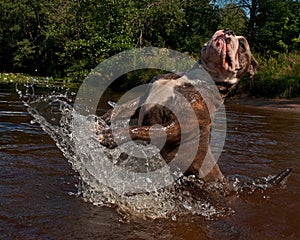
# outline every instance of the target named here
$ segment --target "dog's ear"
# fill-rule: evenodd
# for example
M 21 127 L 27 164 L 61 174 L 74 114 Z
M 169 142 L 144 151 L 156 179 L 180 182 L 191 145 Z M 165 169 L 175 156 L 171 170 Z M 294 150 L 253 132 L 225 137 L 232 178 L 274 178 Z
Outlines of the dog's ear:
M 248 73 L 249 73 L 251 78 L 253 77 L 257 70 L 259 65 L 256 59 L 251 55 L 251 61 L 250 65 L 248 69 Z
M 258 63 L 257 61 L 252 54 L 250 48 L 250 46 L 246 38 L 242 36 L 236 36 L 238 40 L 239 45 L 238 47 L 239 61 L 241 65 L 245 67 L 244 70 L 240 71 L 242 72 L 241 76 L 242 75 L 247 72 L 249 73 L 251 78 L 253 77 L 253 76 L 256 72 L 258 68 Z

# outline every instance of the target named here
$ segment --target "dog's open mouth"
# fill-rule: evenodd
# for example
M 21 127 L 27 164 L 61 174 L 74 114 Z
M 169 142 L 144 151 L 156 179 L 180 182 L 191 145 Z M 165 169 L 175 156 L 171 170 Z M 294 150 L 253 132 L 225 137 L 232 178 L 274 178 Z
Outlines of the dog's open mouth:
M 234 71 L 235 69 L 235 61 L 233 57 L 234 53 L 233 50 L 235 46 L 233 45 L 234 41 L 229 38 L 226 38 L 222 35 L 216 39 L 215 48 L 217 52 L 219 52 L 221 58 L 222 64 L 223 69 L 226 71 Z
M 226 54 L 225 55 L 225 56 L 223 55 L 223 68 L 227 71 L 234 71 L 235 69 L 234 64 L 234 60 L 232 56 L 232 52 L 227 50 L 228 49 L 226 49 L 223 54 Z M 225 48 L 227 48 L 226 46 Z
M 226 52 L 225 60 L 225 64 L 226 62 L 231 69 L 233 65 L 232 66 L 232 61 L 231 57 L 230 57 L 228 52 Z
M 240 67 L 239 56 L 238 52 L 239 46 L 239 42 L 237 38 L 232 31 L 226 30 L 216 32 L 209 42 L 207 44 L 202 51 L 202 61 L 206 66 L 208 70 L 209 68 L 210 73 L 218 73 L 223 75 L 224 78 L 226 76 L 231 77 L 239 71 Z

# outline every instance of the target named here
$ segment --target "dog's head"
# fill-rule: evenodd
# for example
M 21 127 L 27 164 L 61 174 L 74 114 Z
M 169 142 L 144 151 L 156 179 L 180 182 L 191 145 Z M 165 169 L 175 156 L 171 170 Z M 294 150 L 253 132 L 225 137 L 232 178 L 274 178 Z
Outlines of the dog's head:
M 244 74 L 248 72 L 252 77 L 256 71 L 258 64 L 254 57 L 252 56 L 249 45 L 245 37 L 241 36 L 236 36 L 232 30 L 228 29 L 218 30 L 204 47 L 201 52 L 201 61 L 205 69 L 209 72 L 213 79 L 217 82 L 224 82 L 232 84 L 236 84 Z

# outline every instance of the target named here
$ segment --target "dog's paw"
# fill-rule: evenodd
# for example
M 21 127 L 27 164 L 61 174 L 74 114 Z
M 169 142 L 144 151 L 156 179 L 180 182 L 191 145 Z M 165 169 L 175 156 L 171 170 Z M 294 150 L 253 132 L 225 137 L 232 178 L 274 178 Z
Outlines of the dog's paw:
M 109 110 L 99 118 L 104 121 L 107 125 L 110 125 L 111 124 L 112 110 L 111 108 L 110 110 Z
M 102 132 L 98 134 L 98 139 L 101 144 L 102 145 L 109 148 L 113 149 L 113 148 L 117 147 L 117 145 L 115 141 L 114 140 L 111 129 L 107 129 L 107 130 L 100 131 Z

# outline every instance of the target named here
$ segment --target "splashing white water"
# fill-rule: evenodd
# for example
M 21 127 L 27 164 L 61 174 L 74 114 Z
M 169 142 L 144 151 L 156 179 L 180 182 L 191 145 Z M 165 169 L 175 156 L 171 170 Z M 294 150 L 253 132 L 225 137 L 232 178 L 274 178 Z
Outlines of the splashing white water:
M 122 146 L 112 149 L 108 149 L 102 146 L 97 139 L 96 131 L 101 119 L 96 115 L 83 116 L 77 113 L 72 106 L 73 102 L 68 93 L 66 89 L 56 89 L 47 95 L 36 95 L 35 86 L 31 84 L 25 84 L 25 91 L 17 90 L 18 94 L 28 108 L 28 112 L 33 116 L 32 124 L 38 123 L 41 127 L 55 142 L 57 146 L 63 153 L 80 177 L 77 196 L 81 197 L 86 201 L 98 206 L 113 206 L 126 217 L 137 216 L 144 218 L 168 218 L 175 220 L 180 216 L 193 214 L 202 216 L 207 219 L 213 219 L 233 213 L 233 210 L 226 206 L 221 196 L 224 187 L 217 184 L 208 185 L 193 176 L 178 178 L 174 183 L 164 187 L 151 188 L 145 192 L 151 184 L 151 179 L 146 179 L 144 185 L 136 184 L 143 189 L 139 194 L 139 189 L 134 189 L 133 193 L 124 191 L 126 181 L 140 181 L 137 174 L 134 174 L 134 179 L 128 179 L 128 173 L 145 173 L 160 169 L 160 176 L 166 176 L 159 181 L 168 181 L 171 177 L 164 161 L 157 151 L 156 147 L 151 145 L 144 146 L 141 142 L 136 144 L 133 149 L 137 147 L 149 157 L 140 159 L 123 153 Z M 251 195 L 258 190 L 263 192 L 271 187 L 268 181 L 275 176 L 270 176 L 260 181 L 244 176 L 234 175 L 229 177 L 234 193 L 238 195 L 243 192 Z M 126 176 L 116 176 L 112 168 L 117 167 L 126 171 Z M 127 151 L 131 147 L 132 142 L 126 146 Z M 285 180 L 280 184 L 285 187 Z
M 231 210 L 214 201 L 208 196 L 206 191 L 200 191 L 191 183 L 204 184 L 199 179 L 182 177 L 173 184 L 163 188 L 152 189 L 148 192 L 143 191 L 137 194 L 136 188 L 134 194 L 128 192 L 124 194 L 120 194 L 104 183 L 111 180 L 115 182 L 114 171 L 104 171 L 96 172 L 103 178 L 103 182 L 99 182 L 93 175 L 95 171 L 109 168 L 100 165 L 108 161 L 112 166 L 122 168 L 128 172 L 144 172 L 160 169 L 164 169 L 165 163 L 159 154 L 147 154 L 153 157 L 146 159 L 139 159 L 123 154 L 122 149 L 118 147 L 114 149 L 108 149 L 102 146 L 97 140 L 95 129 L 99 121 L 98 117 L 93 115 L 87 116 L 78 115 L 72 106 L 72 101 L 66 93 L 59 93 L 55 91 L 45 96 L 41 95 L 29 94 L 28 87 L 33 88 L 35 87 L 27 84 L 25 94 L 20 90 L 16 90 L 28 108 L 28 111 L 33 117 L 32 123 L 38 123 L 41 127 L 55 142 L 58 147 L 71 164 L 74 170 L 79 173 L 80 179 L 80 183 L 78 187 L 78 196 L 80 196 L 86 201 L 98 206 L 111 206 L 115 207 L 126 216 L 138 216 L 144 218 L 169 218 L 174 220 L 179 216 L 190 214 L 197 214 L 209 219 L 228 214 Z M 144 151 L 157 151 L 154 146 L 148 145 L 146 149 L 141 143 L 140 148 Z M 122 181 L 113 184 L 122 189 Z M 169 172 L 166 170 L 166 182 L 168 177 Z M 148 179 L 148 184 L 151 184 L 151 179 Z M 125 148 L 130 150 L 130 145 Z M 143 187 L 147 188 L 147 183 Z

